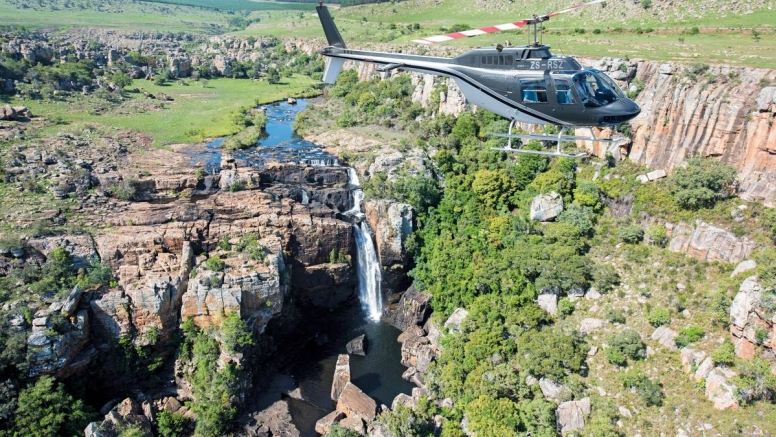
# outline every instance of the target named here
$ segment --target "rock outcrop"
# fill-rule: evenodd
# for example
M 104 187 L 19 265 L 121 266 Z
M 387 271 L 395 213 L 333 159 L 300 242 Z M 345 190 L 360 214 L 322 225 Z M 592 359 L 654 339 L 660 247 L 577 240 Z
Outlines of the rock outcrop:
M 698 259 L 708 261 L 723 261 L 731 263 L 738 263 L 749 257 L 756 246 L 755 242 L 745 237 L 739 238 L 731 232 L 702 221 L 697 220 L 694 226 L 683 222 L 676 224 L 665 224 L 670 233 L 669 251 L 684 253 Z
M 763 297 L 767 295 L 771 300 L 774 292 L 763 290 L 756 276 L 751 276 L 744 280 L 730 307 L 730 328 L 731 338 L 735 346 L 736 355 L 744 359 L 752 359 L 755 355 L 757 350 L 762 346 L 762 355 L 766 357 L 773 357 L 776 350 L 776 317 L 771 310 L 763 308 Z
M 562 434 L 583 429 L 585 425 L 585 419 L 591 414 L 591 404 L 589 398 L 584 398 L 577 401 L 569 401 L 561 403 L 556 410 L 556 417 L 559 429 Z
M 700 70 L 691 66 L 675 66 L 650 62 L 639 62 L 635 69 L 635 77 L 644 83 L 644 88 L 635 100 L 643 110 L 631 123 L 633 130 L 633 143 L 630 147 L 628 159 L 652 168 L 670 171 L 689 158 L 696 156 L 715 157 L 739 170 L 740 196 L 753 201 L 759 200 L 770 206 L 776 205 L 776 175 L 770 170 L 776 166 L 776 127 L 772 122 L 776 108 L 773 102 L 773 87 L 762 85 L 776 81 L 775 70 L 718 66 L 703 66 Z
M 557 192 L 550 192 L 552 193 L 538 195 L 532 200 L 530 208 L 530 219 L 544 222 L 554 220 L 563 210 L 564 206 L 562 197 Z
M 421 293 L 413 285 L 406 291 L 402 295 L 396 309 L 391 318 L 390 323 L 397 328 L 403 331 L 412 326 L 422 326 L 431 313 L 430 301 L 432 296 L 427 293 Z

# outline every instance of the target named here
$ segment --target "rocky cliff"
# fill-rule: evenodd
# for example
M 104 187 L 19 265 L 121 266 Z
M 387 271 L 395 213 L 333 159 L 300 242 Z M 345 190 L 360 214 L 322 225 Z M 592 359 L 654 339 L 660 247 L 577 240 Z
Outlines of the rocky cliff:
M 776 174 L 773 170 L 776 166 L 776 126 L 772 123 L 776 117 L 776 88 L 768 85 L 776 84 L 776 70 L 711 66 L 678 66 L 639 61 L 635 76 L 645 84 L 636 101 L 642 106 L 642 112 L 633 122 L 633 142 L 628 155 L 631 160 L 656 168 L 670 170 L 692 156 L 716 157 L 739 170 L 740 194 L 744 199 L 762 201 L 769 206 L 776 206 Z

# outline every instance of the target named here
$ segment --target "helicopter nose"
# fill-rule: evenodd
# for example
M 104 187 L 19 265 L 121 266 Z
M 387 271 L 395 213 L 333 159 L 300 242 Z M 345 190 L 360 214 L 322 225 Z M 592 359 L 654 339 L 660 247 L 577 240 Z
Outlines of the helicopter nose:
M 613 125 L 626 122 L 636 117 L 640 113 L 641 109 L 633 100 L 626 98 L 622 98 L 602 108 L 601 109 L 601 114 L 599 117 L 599 125 Z

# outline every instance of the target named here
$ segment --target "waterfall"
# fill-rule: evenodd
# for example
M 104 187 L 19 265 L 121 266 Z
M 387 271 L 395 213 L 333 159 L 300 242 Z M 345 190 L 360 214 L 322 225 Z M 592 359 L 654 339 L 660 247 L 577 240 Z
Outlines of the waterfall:
M 360 187 L 360 181 L 358 175 L 356 171 L 353 167 L 349 167 L 347 168 L 348 180 L 349 184 Z
M 304 206 L 305 205 L 309 204 L 309 196 L 306 190 L 302 190 L 302 197 L 301 202 Z
M 364 197 L 364 194 L 360 187 L 360 183 L 357 172 L 351 167 L 347 167 L 348 178 L 348 182 L 351 187 L 356 187 L 351 190 L 351 194 L 353 198 L 353 207 L 344 213 L 346 215 L 354 216 L 358 218 L 363 216 L 361 209 L 361 203 Z
M 366 222 L 364 220 L 359 224 L 354 224 L 354 232 L 357 248 L 357 253 L 359 288 L 359 298 L 369 318 L 374 321 L 379 321 L 382 314 L 381 270 L 373 242 L 371 237 L 370 230 Z
M 364 215 L 360 208 L 364 195 L 360 187 L 360 181 L 354 168 L 347 167 L 348 180 L 353 198 L 353 207 L 344 214 L 354 217 L 359 223 L 354 224 L 354 233 L 357 249 L 357 262 L 359 285 L 359 298 L 365 311 L 370 319 L 378 322 L 382 314 L 381 269 L 369 227 L 364 219 Z

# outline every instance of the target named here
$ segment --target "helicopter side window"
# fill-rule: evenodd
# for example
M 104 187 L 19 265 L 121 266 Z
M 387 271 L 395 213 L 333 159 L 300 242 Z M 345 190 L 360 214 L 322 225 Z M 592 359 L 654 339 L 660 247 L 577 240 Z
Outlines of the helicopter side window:
M 524 78 L 519 80 L 520 86 L 522 93 L 523 103 L 548 103 L 547 94 L 547 87 L 545 78 L 537 79 L 532 79 Z
M 512 66 L 514 62 L 513 57 L 512 55 L 507 55 L 505 58 L 505 65 L 508 66 Z
M 554 81 L 555 85 L 557 102 L 560 104 L 566 104 L 568 105 L 576 103 L 574 99 L 569 81 L 565 80 L 559 80 L 557 79 Z

